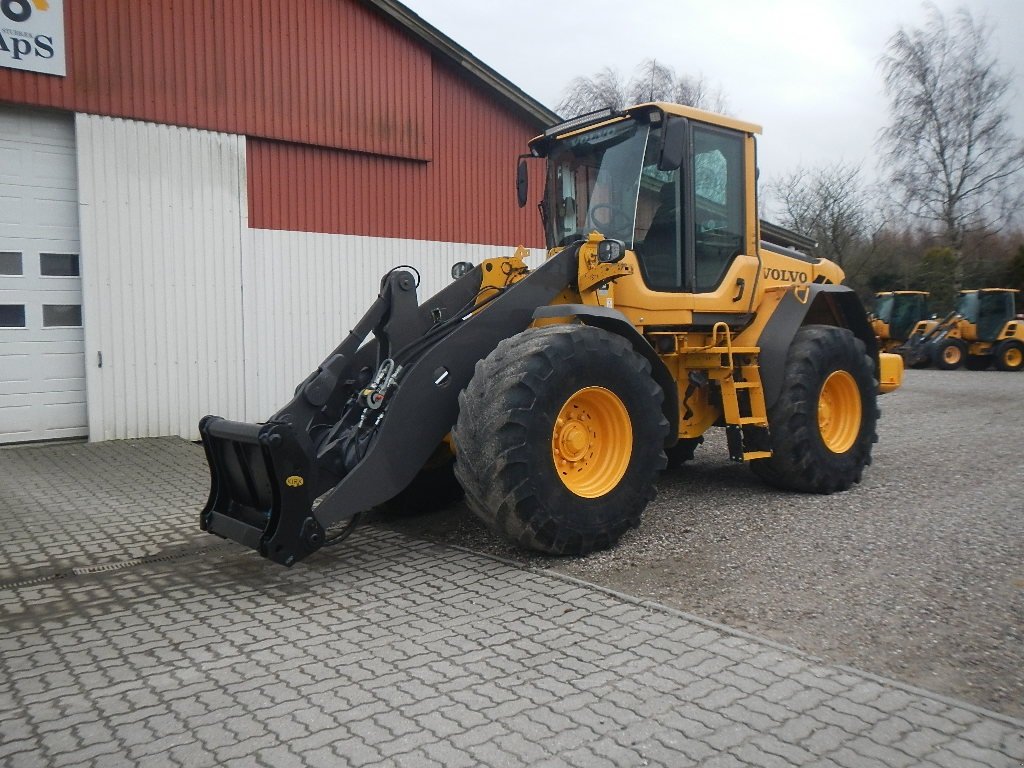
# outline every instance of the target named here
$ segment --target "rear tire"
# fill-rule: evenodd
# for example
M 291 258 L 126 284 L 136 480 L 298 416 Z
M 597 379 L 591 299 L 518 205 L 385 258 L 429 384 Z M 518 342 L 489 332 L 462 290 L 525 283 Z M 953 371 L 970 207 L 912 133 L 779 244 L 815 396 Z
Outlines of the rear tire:
M 960 368 L 964 363 L 967 357 L 967 345 L 959 339 L 945 339 L 937 344 L 932 351 L 932 360 L 935 366 L 942 370 L 955 370 Z
M 874 378 L 874 362 L 865 354 L 865 345 L 846 328 L 812 325 L 798 330 L 788 353 L 783 388 L 768 413 L 773 454 L 770 458 L 751 461 L 751 469 L 765 482 L 784 489 L 825 494 L 846 490 L 861 480 L 864 468 L 870 464 L 872 444 L 877 441 L 877 382 Z
M 1024 369 L 1024 344 L 1017 340 L 1013 339 L 1008 339 L 999 343 L 993 351 L 993 358 L 996 368 L 1001 371 L 1013 372 Z
M 493 532 L 522 547 L 554 555 L 579 555 L 610 547 L 630 528 L 636 526 L 647 503 L 655 496 L 655 476 L 667 465 L 663 447 L 669 425 L 661 410 L 663 392 L 650 376 L 650 365 L 623 337 L 583 325 L 557 325 L 527 330 L 500 343 L 488 357 L 477 364 L 473 379 L 459 397 L 460 410 L 453 436 L 456 447 L 456 473 L 471 509 Z

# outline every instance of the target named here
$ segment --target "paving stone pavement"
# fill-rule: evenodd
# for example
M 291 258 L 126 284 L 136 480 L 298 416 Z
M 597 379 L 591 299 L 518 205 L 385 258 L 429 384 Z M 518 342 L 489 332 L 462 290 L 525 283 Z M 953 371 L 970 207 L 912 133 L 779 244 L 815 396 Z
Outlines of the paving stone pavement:
M 485 556 L 364 527 L 343 545 L 286 570 L 235 546 L 195 535 L 196 508 L 206 492 L 200 449 L 180 440 L 0 449 L 0 517 L 16 531 L 0 545 L 0 765 L 9 766 L 433 766 L 768 766 L 941 766 L 945 768 L 1024 766 L 1024 722 L 853 670 L 827 665 L 805 654 L 674 611 L 543 571 L 528 571 Z M 79 460 L 90 469 L 83 474 L 70 465 Z

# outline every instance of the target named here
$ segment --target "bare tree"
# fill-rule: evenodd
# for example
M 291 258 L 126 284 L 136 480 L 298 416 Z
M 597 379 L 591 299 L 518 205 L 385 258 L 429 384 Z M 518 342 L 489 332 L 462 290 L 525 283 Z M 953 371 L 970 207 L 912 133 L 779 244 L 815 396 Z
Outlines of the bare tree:
M 653 59 L 648 59 L 640 64 L 631 80 L 626 87 L 629 102 L 634 104 L 655 101 L 673 101 L 676 84 L 676 76 L 673 69 Z
M 696 76 L 683 75 L 678 77 L 673 100 L 677 103 L 687 105 L 717 113 L 724 114 L 728 112 L 728 104 L 724 94 L 721 89 L 711 87 L 703 74 Z
M 560 114 L 567 116 L 574 116 L 603 108 L 620 109 L 626 106 L 625 85 L 620 74 L 611 67 L 606 67 L 591 77 L 575 77 L 564 92 L 563 98 L 557 108 Z
M 1024 143 L 1009 132 L 1009 117 L 1004 105 L 1010 82 L 988 50 L 990 30 L 984 22 L 976 22 L 967 9 L 958 10 L 951 26 L 935 6 L 929 6 L 927 21 L 922 28 L 902 29 L 892 36 L 880 63 L 890 104 L 891 123 L 881 134 L 889 176 L 905 213 L 921 218 L 955 254 L 956 271 L 960 275 L 962 251 L 967 234 L 986 230 L 996 232 L 1022 204 L 1017 176 L 1024 167 Z
M 648 59 L 639 65 L 631 79 L 627 81 L 614 69 L 606 67 L 590 77 L 577 77 L 570 82 L 557 108 L 560 113 L 569 117 L 604 108 L 620 109 L 631 103 L 639 103 L 651 101 L 664 101 L 678 103 L 719 112 L 726 111 L 726 101 L 721 91 L 710 87 L 703 75 L 696 77 L 686 75 L 678 76 L 672 68 L 654 59 Z
M 863 183 L 859 166 L 837 163 L 828 166 L 812 169 L 799 168 L 769 185 L 766 189 L 782 207 L 779 217 L 782 225 L 812 237 L 817 241 L 819 254 L 837 263 L 853 278 L 871 259 L 873 238 L 880 229 L 881 216 L 873 204 L 874 195 Z

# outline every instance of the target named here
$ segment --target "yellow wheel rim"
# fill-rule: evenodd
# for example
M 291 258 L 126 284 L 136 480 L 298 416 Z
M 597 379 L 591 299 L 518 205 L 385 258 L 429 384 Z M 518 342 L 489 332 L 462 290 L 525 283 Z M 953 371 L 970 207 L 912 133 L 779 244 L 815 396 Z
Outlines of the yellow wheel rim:
M 1024 362 L 1024 353 L 1017 347 L 1013 346 L 1005 350 L 1003 357 L 1003 361 L 1006 366 L 1014 368 L 1021 366 L 1022 362 Z
M 944 361 L 948 364 L 953 365 L 959 363 L 961 358 L 961 349 L 955 345 L 949 345 L 944 349 L 943 354 Z
M 818 413 L 818 421 L 820 433 L 825 446 L 834 453 L 841 454 L 849 450 L 854 444 L 860 431 L 862 415 L 862 406 L 860 394 L 856 381 L 849 372 L 840 370 L 829 375 L 823 384 L 819 398 Z
M 565 486 L 576 495 L 586 498 L 596 498 L 607 494 L 619 484 L 628 467 L 632 448 L 632 430 L 629 415 L 621 400 L 611 391 L 601 387 L 587 387 L 576 392 L 565 402 L 556 419 L 552 436 L 552 456 L 557 473 Z

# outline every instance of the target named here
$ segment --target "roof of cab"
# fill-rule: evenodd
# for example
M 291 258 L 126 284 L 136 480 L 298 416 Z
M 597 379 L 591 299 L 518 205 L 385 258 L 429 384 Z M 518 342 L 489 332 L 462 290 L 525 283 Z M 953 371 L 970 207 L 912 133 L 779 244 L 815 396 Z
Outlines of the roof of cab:
M 627 113 L 651 107 L 659 108 L 666 113 L 681 116 L 694 120 L 720 126 L 753 134 L 763 133 L 760 125 L 744 121 L 728 116 L 684 105 L 664 102 L 648 102 L 626 108 Z

